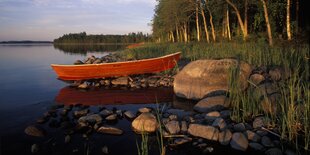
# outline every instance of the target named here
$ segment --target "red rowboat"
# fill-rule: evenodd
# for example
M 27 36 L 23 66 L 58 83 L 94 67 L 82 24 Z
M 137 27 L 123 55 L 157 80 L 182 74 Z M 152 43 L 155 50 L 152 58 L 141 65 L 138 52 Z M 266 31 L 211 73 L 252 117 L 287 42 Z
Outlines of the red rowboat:
M 65 80 L 80 80 L 93 79 L 107 77 L 124 76 L 136 74 L 154 73 L 164 71 L 173 68 L 177 63 L 180 58 L 180 52 L 156 58 L 152 58 L 148 59 L 138 60 L 122 62 L 108 63 L 96 64 L 74 65 L 65 65 L 51 64 L 51 66 L 54 70 L 60 79 Z

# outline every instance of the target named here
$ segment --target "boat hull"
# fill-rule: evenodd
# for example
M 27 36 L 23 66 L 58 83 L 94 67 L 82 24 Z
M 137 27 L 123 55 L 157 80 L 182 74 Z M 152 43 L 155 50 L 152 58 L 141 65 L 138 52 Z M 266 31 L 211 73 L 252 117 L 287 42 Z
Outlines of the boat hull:
M 172 54 L 161 57 L 148 59 L 122 62 L 108 63 L 98 64 L 76 65 L 62 65 L 52 64 L 51 66 L 61 80 L 79 80 L 94 79 L 106 77 L 124 76 L 136 74 L 154 73 L 164 71 L 173 68 L 177 63 L 180 58 L 180 52 Z

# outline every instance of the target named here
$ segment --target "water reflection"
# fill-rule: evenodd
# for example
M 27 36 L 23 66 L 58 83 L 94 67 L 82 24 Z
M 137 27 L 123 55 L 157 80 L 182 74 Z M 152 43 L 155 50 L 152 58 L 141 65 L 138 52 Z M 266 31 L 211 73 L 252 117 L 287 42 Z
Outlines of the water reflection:
M 115 88 L 107 89 L 100 88 L 88 90 L 83 90 L 67 86 L 61 89 L 55 99 L 56 103 L 67 105 L 74 105 L 78 104 L 87 105 L 105 105 L 116 104 L 120 105 L 127 104 L 140 104 L 155 103 L 168 102 L 172 102 L 174 93 L 172 88 L 159 88 L 137 89 L 135 90 Z
M 67 45 L 54 44 L 54 48 L 67 54 L 74 55 L 76 54 L 85 55 L 89 52 L 110 52 L 125 49 L 126 47 L 126 45 L 122 44 L 109 44 L 105 45 L 97 44 L 93 45 L 87 44 L 78 45 L 74 44 L 75 45 L 65 44 Z

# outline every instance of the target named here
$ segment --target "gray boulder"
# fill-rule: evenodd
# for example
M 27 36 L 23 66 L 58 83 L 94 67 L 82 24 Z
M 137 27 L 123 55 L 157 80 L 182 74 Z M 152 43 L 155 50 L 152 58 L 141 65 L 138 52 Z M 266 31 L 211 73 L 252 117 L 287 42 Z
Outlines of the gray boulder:
M 239 85 L 241 89 L 245 89 L 248 85 L 247 80 L 252 70 L 250 65 L 244 62 L 239 62 L 234 59 L 222 59 L 220 60 L 200 60 L 194 61 L 185 66 L 175 77 L 174 82 L 174 91 L 177 96 L 189 99 L 194 99 L 198 100 L 203 98 L 210 93 L 221 91 L 219 92 L 225 92 L 229 90 L 229 80 L 230 68 L 240 66 L 239 81 Z

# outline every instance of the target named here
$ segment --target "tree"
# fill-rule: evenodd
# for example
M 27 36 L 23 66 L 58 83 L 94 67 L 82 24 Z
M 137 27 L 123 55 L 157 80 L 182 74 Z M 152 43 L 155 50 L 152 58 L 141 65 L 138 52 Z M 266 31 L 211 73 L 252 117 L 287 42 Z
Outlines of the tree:
M 287 34 L 288 40 L 291 40 L 292 38 L 291 30 L 290 19 L 290 9 L 291 3 L 290 5 L 291 1 L 289 0 L 287 0 L 286 15 L 286 20 Z
M 273 41 L 272 36 L 271 29 L 269 21 L 268 12 L 266 1 L 267 0 L 261 0 L 262 4 L 263 2 L 264 14 L 265 20 L 267 29 L 269 44 L 271 46 L 273 45 Z

